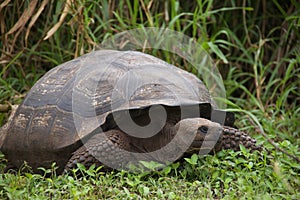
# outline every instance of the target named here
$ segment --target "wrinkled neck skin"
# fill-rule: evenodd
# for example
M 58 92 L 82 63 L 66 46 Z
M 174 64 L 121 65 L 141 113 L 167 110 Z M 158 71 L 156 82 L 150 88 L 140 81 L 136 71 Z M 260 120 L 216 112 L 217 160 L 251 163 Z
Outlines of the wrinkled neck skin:
M 132 145 L 133 145 L 137 152 L 151 152 L 160 149 L 165 146 L 173 139 L 176 134 L 177 131 L 175 127 L 175 122 L 171 122 L 167 121 L 165 125 L 160 132 L 151 137 L 145 138 L 140 138 L 129 136 L 130 137 L 130 141 L 132 141 Z

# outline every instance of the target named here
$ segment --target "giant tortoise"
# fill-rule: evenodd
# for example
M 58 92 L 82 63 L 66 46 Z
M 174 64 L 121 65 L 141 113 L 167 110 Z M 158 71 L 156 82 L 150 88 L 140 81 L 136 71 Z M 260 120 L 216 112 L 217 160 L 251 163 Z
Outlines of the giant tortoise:
M 224 149 L 231 149 L 238 150 L 240 143 L 251 150 L 260 150 L 260 146 L 256 145 L 256 141 L 243 132 L 233 128 L 234 118 L 233 113 L 221 111 L 212 99 L 205 85 L 194 75 L 147 54 L 135 51 L 98 50 L 90 53 L 55 67 L 47 73 L 34 85 L 8 122 L 0 130 L 0 148 L 8 161 L 8 168 L 18 168 L 26 162 L 35 172 L 40 167 L 49 168 L 54 161 L 57 165 L 60 172 L 74 168 L 78 162 L 88 167 L 93 164 L 120 169 L 130 163 L 136 163 L 142 160 L 159 162 L 163 163 L 172 162 L 182 157 L 186 153 L 212 153 Z

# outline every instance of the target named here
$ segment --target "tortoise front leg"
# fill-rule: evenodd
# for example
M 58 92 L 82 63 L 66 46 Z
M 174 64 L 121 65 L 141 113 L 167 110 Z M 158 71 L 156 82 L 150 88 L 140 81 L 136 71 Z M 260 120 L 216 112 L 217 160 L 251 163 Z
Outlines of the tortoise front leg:
M 230 127 L 223 126 L 223 136 L 222 143 L 221 145 L 223 149 L 232 149 L 235 151 L 239 151 L 240 149 L 239 145 L 241 144 L 242 145 L 248 149 L 249 149 L 252 151 L 256 150 L 260 151 L 263 149 L 261 145 L 258 146 L 256 143 L 256 140 L 250 137 L 250 136 L 243 132 L 237 129 Z
M 116 130 L 110 130 L 109 132 L 100 133 L 95 135 L 86 142 L 79 149 L 74 152 L 65 167 L 66 172 L 67 171 L 75 167 L 76 169 L 77 163 L 81 163 L 87 168 L 94 164 L 97 166 L 104 165 L 105 168 L 120 168 L 122 164 L 126 162 L 127 157 L 122 150 L 126 150 L 129 149 L 129 144 L 128 139 L 122 131 Z

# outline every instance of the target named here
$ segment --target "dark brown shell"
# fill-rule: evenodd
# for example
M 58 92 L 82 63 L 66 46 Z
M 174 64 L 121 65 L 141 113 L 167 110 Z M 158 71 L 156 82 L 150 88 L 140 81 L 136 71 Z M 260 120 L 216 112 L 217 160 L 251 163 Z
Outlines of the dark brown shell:
M 59 151 L 77 142 L 82 138 L 86 137 L 97 127 L 104 124 L 108 115 L 114 111 L 128 109 L 137 109 L 157 104 L 169 106 L 179 106 L 180 104 L 191 105 L 205 105 L 215 107 L 205 86 L 196 76 L 167 63 L 157 58 L 143 53 L 132 51 L 124 51 L 102 50 L 90 53 L 70 61 L 58 66 L 47 73 L 37 82 L 29 92 L 23 102 L 18 108 L 9 127 L 4 130 L 4 135 L 2 135 L 2 150 L 13 149 L 17 152 L 21 152 L 29 149 L 32 151 Z M 117 90 L 116 86 L 126 86 L 138 85 L 146 79 L 150 84 L 144 84 L 128 97 L 127 91 Z M 163 72 L 169 72 L 169 76 L 158 80 L 151 81 L 154 74 L 151 74 L 152 68 L 158 69 L 154 73 Z M 179 84 L 174 84 L 180 79 L 177 77 L 183 77 L 182 81 L 187 80 L 192 84 L 188 87 Z M 234 121 L 230 119 L 227 124 L 231 125 Z M 142 78 L 137 78 L 140 72 Z M 178 102 L 178 94 L 181 98 Z M 137 83 L 132 83 L 133 79 Z M 123 78 L 121 82 L 119 78 Z M 129 99 L 128 103 L 125 99 Z

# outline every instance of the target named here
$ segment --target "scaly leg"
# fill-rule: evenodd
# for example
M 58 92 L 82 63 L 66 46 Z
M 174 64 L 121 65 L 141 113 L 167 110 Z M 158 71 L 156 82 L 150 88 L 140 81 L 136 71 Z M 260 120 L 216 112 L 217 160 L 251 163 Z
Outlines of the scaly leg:
M 222 148 L 225 149 L 232 149 L 235 151 L 239 151 L 240 149 L 239 145 L 241 144 L 242 145 L 248 149 L 249 149 L 252 151 L 256 150 L 260 151 L 263 149 L 262 146 L 258 146 L 256 143 L 256 140 L 250 137 L 250 136 L 243 132 L 237 129 L 230 127 L 228 127 L 224 126 L 223 129 Z
M 110 168 L 121 168 L 128 160 L 128 154 L 124 153 L 124 150 L 127 151 L 130 149 L 130 143 L 128 139 L 124 133 L 118 130 L 111 130 L 107 132 L 95 135 L 86 142 L 85 141 L 84 145 L 74 152 L 65 167 L 65 171 L 76 167 L 76 164 L 79 163 L 83 164 L 87 168 L 94 164 L 98 167 L 98 166 L 102 165 L 107 166 Z

